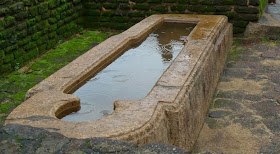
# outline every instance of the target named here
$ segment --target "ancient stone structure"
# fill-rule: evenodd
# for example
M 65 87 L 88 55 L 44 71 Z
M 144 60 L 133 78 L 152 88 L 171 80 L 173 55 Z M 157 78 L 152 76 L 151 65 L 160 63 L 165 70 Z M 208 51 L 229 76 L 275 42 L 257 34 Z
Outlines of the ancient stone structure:
M 83 0 L 85 1 L 77 0 L 26 0 L 22 1 L 16 0 L 0 0 L 0 74 L 11 71 L 16 67 L 23 66 L 32 59 L 43 53 L 47 50 L 53 47 L 62 40 L 70 36 L 78 31 L 77 22 L 84 27 L 93 28 L 97 28 L 104 27 L 124 30 L 152 14 L 164 14 L 168 13 L 175 14 L 211 14 L 226 15 L 234 26 L 234 33 L 243 33 L 247 24 L 251 21 L 258 21 L 258 16 L 264 9 L 267 0 Z
M 26 125 L 45 129 L 52 132 L 57 132 L 69 138 L 77 138 L 82 139 L 96 137 L 101 137 L 120 140 L 124 140 L 142 145 L 152 143 L 165 143 L 175 145 L 190 151 L 200 132 L 220 74 L 222 70 L 228 53 L 231 48 L 232 40 L 232 27 L 225 16 L 201 15 L 152 15 L 121 34 L 111 37 L 75 60 L 52 75 L 28 91 L 27 95 L 27 100 L 17 107 L 7 118 L 6 125 L 13 124 Z M 165 21 L 181 21 L 193 23 L 197 23 L 197 25 L 187 38 L 187 42 L 182 50 L 166 71 L 162 75 L 148 95 L 144 98 L 140 100 L 130 101 L 116 101 L 114 105 L 116 110 L 110 115 L 98 120 L 86 122 L 75 122 L 63 121 L 57 118 L 79 109 L 79 98 L 69 94 L 80 85 L 88 78 L 99 71 L 106 62 L 122 52 L 126 47 L 144 38 L 156 28 L 161 25 Z
M 80 16 L 79 11 L 82 7 L 81 0 L 73 0 L 69 1 L 65 0 L 49 0 L 45 1 L 41 0 L 26 0 L 22 1 L 16 0 L 0 0 L 0 74 L 12 70 L 15 66 L 19 67 L 24 65 L 32 59 L 43 53 L 47 50 L 52 48 L 61 40 L 77 33 L 78 29 L 76 22 L 79 16 Z
M 103 1 L 89 0 L 85 0 L 84 3 L 83 15 L 81 19 L 81 23 L 87 27 L 106 27 L 116 29 L 125 29 L 131 26 L 152 14 L 196 14 L 207 14 L 226 15 L 231 23 L 233 23 L 234 28 L 233 29 L 234 33 L 243 33 L 249 21 L 257 21 L 259 13 L 263 11 L 263 9 L 267 2 L 267 0 L 107 0 Z

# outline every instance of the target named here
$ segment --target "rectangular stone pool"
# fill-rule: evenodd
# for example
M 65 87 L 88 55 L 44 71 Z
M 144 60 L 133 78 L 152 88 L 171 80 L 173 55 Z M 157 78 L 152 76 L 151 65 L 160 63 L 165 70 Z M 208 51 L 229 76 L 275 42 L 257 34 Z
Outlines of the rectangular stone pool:
M 135 100 L 144 98 L 154 86 L 156 82 L 169 65 L 170 65 L 183 48 L 187 40 L 187 37 L 195 26 L 194 24 L 179 22 L 164 22 L 161 26 L 152 33 L 142 42 L 135 42 L 135 47 L 131 48 L 105 68 L 76 91 L 72 94 L 81 98 L 81 108 L 79 111 L 62 118 L 62 120 L 71 121 L 87 121 L 99 119 L 113 112 L 114 107 L 113 105 L 115 100 Z
M 231 48 L 232 40 L 232 27 L 226 16 L 208 15 L 164 14 L 166 15 L 153 15 L 145 19 L 119 35 L 113 36 L 96 46 L 44 80 L 29 90 L 26 95 L 26 100 L 9 114 L 4 125 L 12 124 L 25 125 L 42 128 L 52 132 L 56 132 L 70 138 L 77 138 L 81 139 L 97 137 L 129 141 L 141 145 L 151 143 L 163 143 L 175 145 L 190 152 L 203 125 L 208 108 L 213 96 L 215 88 L 224 65 L 227 55 Z M 129 97 L 125 95 L 112 99 L 112 93 L 100 91 L 89 91 L 89 95 L 100 94 L 105 94 L 103 98 L 96 98 L 104 103 L 109 95 L 108 102 L 114 102 L 114 112 L 101 108 L 99 115 L 94 117 L 88 116 L 70 119 L 60 119 L 71 113 L 79 111 L 80 107 L 80 98 L 74 95 L 80 92 L 72 93 L 88 81 L 88 83 L 96 81 L 98 77 L 102 77 L 99 83 L 93 85 L 98 90 L 108 87 L 110 91 L 115 91 L 117 97 L 119 91 L 124 91 Z M 161 38 L 154 38 L 160 25 L 173 24 L 166 27 L 179 27 L 186 23 L 196 25 L 187 36 L 187 31 L 177 36 L 172 33 L 163 33 L 164 39 L 167 34 L 171 37 L 173 35 L 177 38 L 171 42 Z M 155 47 L 138 47 L 150 49 L 145 53 L 139 52 L 135 47 L 135 42 L 140 42 L 146 38 L 149 44 L 155 42 L 157 47 L 164 49 L 150 53 Z M 124 86 L 121 90 L 115 90 L 106 84 L 110 82 L 116 83 L 116 88 L 120 88 L 123 82 L 130 81 L 131 78 L 137 78 L 128 87 Z M 122 55 L 129 56 L 134 64 L 125 65 L 121 63 L 123 59 Z M 116 69 L 109 65 L 114 61 L 119 64 Z M 140 84 L 140 80 L 148 78 L 149 83 Z M 147 58 L 137 58 L 138 55 L 147 54 Z M 151 71 L 149 75 L 141 74 L 147 70 Z M 119 67 L 123 69 L 124 73 L 118 73 Z M 148 64 L 137 65 L 145 60 Z M 131 47 L 131 52 L 122 53 Z M 87 83 L 84 88 L 91 87 Z M 101 82 L 108 77 L 108 81 Z M 85 106 L 85 110 L 92 110 Z M 141 94 L 136 97 L 134 93 Z M 130 73 L 137 76 L 131 77 Z M 142 87 L 148 88 L 143 91 Z M 185 40 L 183 44 L 180 40 Z M 117 74 L 109 74 L 115 72 Z

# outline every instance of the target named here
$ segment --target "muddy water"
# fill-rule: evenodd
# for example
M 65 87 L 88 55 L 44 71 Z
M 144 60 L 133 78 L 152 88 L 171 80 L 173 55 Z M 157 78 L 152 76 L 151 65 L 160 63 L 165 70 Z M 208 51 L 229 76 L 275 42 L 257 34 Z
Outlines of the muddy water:
M 166 22 L 158 29 L 149 35 L 141 44 L 136 47 L 132 48 L 127 51 L 112 63 L 105 68 L 76 91 L 73 94 L 77 96 L 81 99 L 81 110 L 62 118 L 62 120 L 71 121 L 87 121 L 99 119 L 113 112 L 113 103 L 117 100 L 134 100 L 143 98 L 147 95 L 165 70 L 180 52 L 184 45 L 184 41 L 195 25 L 194 24 L 182 23 Z

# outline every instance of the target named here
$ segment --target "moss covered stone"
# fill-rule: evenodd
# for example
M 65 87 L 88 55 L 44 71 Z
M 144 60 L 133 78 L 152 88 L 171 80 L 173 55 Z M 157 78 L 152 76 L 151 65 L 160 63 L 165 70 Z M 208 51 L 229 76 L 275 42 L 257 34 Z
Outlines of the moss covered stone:
M 13 60 L 14 60 L 14 55 L 12 54 L 9 54 L 5 55 L 5 56 L 3 60 L 4 63 L 7 64 Z
M 13 52 L 11 51 L 15 51 L 18 47 L 18 45 L 16 44 L 9 46 L 6 48 L 6 53 L 8 54 Z
M 146 0 L 131 0 L 132 2 L 141 3 L 146 2 Z M 150 0 L 148 0 L 148 1 L 149 1 Z
M 0 59 L 3 59 L 4 57 L 4 50 L 0 50 Z
M 185 9 L 186 11 L 186 6 L 181 4 L 177 4 L 179 5 L 175 5 L 171 6 L 171 11 L 176 12 L 177 11 L 181 13 L 184 13 Z
M 142 10 L 149 10 L 149 5 L 145 4 L 135 4 L 134 6 L 133 4 L 133 9 Z
M 37 44 L 35 42 L 31 42 L 25 46 L 24 49 L 27 51 L 31 50 L 35 48 L 36 48 Z
M 235 6 L 234 10 L 238 13 L 242 13 L 253 14 L 258 14 L 259 13 L 259 9 L 257 7 L 253 7 L 239 6 Z
M 91 48 L 93 43 L 98 43 L 102 41 L 107 38 L 110 34 L 106 33 L 102 33 L 93 31 L 89 31 L 78 37 L 71 40 L 66 43 L 59 46 L 55 49 L 45 55 L 42 59 L 35 62 L 30 68 L 31 71 L 28 73 L 20 72 L 16 71 L 12 73 L 8 74 L 4 76 L 0 76 L 0 100 L 3 100 L 4 97 L 10 100 L 7 104 L 0 106 L 0 115 L 7 115 L 10 111 L 13 108 L 20 104 L 24 99 L 26 91 L 36 84 L 68 63 Z M 22 58 L 15 59 L 12 64 L 5 64 L 0 65 L 0 71 L 8 71 L 12 69 L 12 67 L 19 68 L 17 67 L 22 65 L 26 60 L 36 57 L 41 51 L 45 51 L 47 45 L 43 45 L 36 49 L 32 50 L 26 53 L 20 49 L 18 54 L 22 54 L 26 55 Z M 21 57 L 16 55 L 15 55 L 15 57 Z M 6 105 L 8 104 L 14 104 L 12 105 Z M 0 52 L 1 55 L 1 49 Z
M 162 1 L 160 0 L 147 0 L 148 3 L 160 3 Z
M 103 7 L 106 9 L 115 9 L 119 6 L 115 3 L 106 3 L 102 5 L 104 6 Z
M 60 1 L 58 0 L 49 0 L 48 3 L 48 7 L 51 9 L 53 9 L 57 7 L 58 5 L 59 7 Z
M 43 53 L 44 51 L 53 47 L 61 40 L 72 35 L 78 31 L 77 23 L 86 28 L 101 28 L 103 27 L 123 30 L 142 20 L 146 17 L 153 14 L 174 13 L 215 14 L 226 15 L 234 25 L 234 32 L 239 33 L 243 32 L 246 26 L 249 21 L 257 21 L 264 9 L 268 0 L 239 0 L 105 0 L 56 0 L 28 0 L 18 1 L 0 0 L 0 49 L 12 53 L 18 52 L 12 48 L 16 44 L 27 52 L 40 48 L 39 53 Z M 27 60 L 33 56 L 27 56 L 23 55 L 23 58 L 18 57 L 11 61 L 13 67 L 18 61 Z M 1 60 L 0 66 L 5 64 Z M 10 68 L 7 65 L 5 67 Z
M 4 27 L 9 27 L 15 24 L 16 22 L 15 17 L 11 16 L 8 16 L 4 18 Z
M 4 16 L 8 14 L 9 13 L 9 9 L 6 7 L 1 7 L 0 10 L 0 16 Z
M 29 14 L 34 17 L 38 15 L 38 7 L 36 6 L 32 6 L 34 7 L 30 7 L 29 10 Z
M 48 2 L 44 2 L 39 4 L 39 8 L 37 9 L 39 9 L 39 13 L 42 14 L 46 13 L 48 10 Z
M 9 7 L 10 10 L 8 10 L 12 13 L 17 13 L 21 11 L 25 10 L 24 3 L 22 2 L 17 2 L 9 6 Z
M 168 10 L 167 6 L 162 5 L 159 5 L 155 6 L 151 9 L 154 11 L 161 12 L 162 13 L 166 13 Z

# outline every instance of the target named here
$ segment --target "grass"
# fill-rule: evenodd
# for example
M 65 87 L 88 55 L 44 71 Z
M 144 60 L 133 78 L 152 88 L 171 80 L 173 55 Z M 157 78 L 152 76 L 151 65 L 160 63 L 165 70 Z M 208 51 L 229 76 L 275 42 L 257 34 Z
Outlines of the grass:
M 237 39 L 235 39 L 233 43 L 233 47 L 229 54 L 229 62 L 233 62 L 238 60 L 238 58 L 239 60 L 241 56 L 244 49 L 242 48 L 241 44 L 241 40 Z
M 44 55 L 40 59 L 35 62 L 24 71 L 15 71 L 11 73 L 0 76 L 0 126 L 2 126 L 8 114 L 17 106 L 23 101 L 27 90 L 31 88 L 38 83 L 73 60 L 87 51 L 98 43 L 103 41 L 110 36 L 117 33 L 108 32 L 86 31 L 81 35 L 70 40 L 64 43 L 59 45 L 54 49 Z

